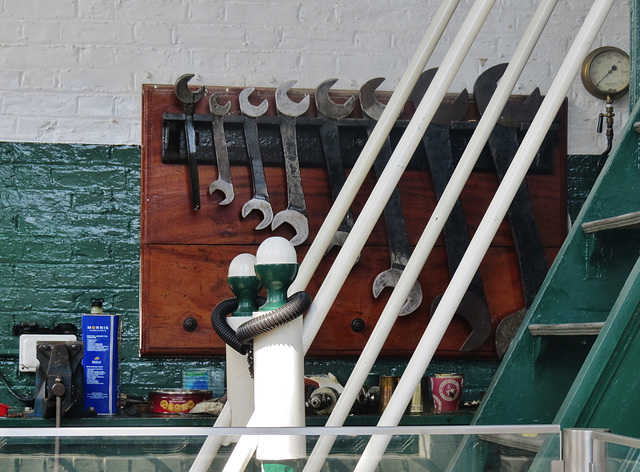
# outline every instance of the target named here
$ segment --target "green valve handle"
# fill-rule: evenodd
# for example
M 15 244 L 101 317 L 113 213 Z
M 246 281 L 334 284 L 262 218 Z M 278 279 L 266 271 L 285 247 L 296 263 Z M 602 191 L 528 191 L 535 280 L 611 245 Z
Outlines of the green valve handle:
M 238 302 L 238 307 L 230 316 L 252 316 L 253 312 L 257 311 L 257 307 L 255 303 L 255 298 L 262 288 L 262 284 L 256 275 L 254 269 L 256 257 L 251 254 L 243 253 L 235 257 L 230 264 L 227 280 L 230 288 L 237 298 Z
M 259 279 L 267 290 L 267 302 L 259 308 L 260 311 L 271 311 L 281 307 L 287 303 L 287 292 L 289 287 L 297 275 L 298 269 L 298 264 L 259 264 L 254 267 Z
M 289 241 L 281 237 L 271 237 L 264 241 L 258 249 L 256 256 L 256 264 L 254 269 L 256 274 L 267 291 L 267 301 L 264 305 L 260 307 L 260 311 L 271 311 L 281 307 L 287 303 L 287 292 L 289 287 L 294 280 L 298 272 L 297 255 L 294 247 Z

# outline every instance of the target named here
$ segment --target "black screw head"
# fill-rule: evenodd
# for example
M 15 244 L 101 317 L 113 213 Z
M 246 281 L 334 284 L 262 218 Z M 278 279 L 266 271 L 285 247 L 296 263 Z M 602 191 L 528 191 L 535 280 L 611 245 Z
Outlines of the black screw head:
M 355 332 L 361 332 L 364 330 L 365 326 L 365 321 L 360 318 L 354 318 L 351 322 L 351 329 Z
M 183 329 L 188 332 L 192 332 L 196 330 L 198 326 L 198 323 L 196 319 L 192 317 L 188 317 L 184 320 L 183 325 Z

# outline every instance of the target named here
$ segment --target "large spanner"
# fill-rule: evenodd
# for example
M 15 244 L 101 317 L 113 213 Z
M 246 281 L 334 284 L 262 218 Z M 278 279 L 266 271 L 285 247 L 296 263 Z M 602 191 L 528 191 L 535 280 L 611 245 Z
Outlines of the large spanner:
M 338 126 L 338 120 L 345 118 L 352 112 L 355 104 L 355 97 L 351 96 L 344 104 L 338 104 L 329 97 L 329 90 L 339 79 L 333 78 L 321 83 L 315 90 L 315 99 L 320 121 L 320 132 L 323 148 L 332 198 L 335 201 L 346 179 L 340 146 L 340 140 Z M 327 253 L 335 246 L 342 247 L 354 223 L 350 208 L 327 248 Z
M 189 178 L 190 182 L 192 206 L 193 210 L 199 210 L 201 206 L 199 186 L 199 180 L 197 159 L 196 152 L 196 137 L 193 119 L 196 105 L 203 97 L 205 93 L 205 87 L 201 86 L 198 90 L 194 92 L 189 89 L 188 83 L 195 74 L 184 74 L 178 78 L 175 84 L 175 93 L 177 97 L 183 105 L 185 114 L 185 133 L 187 160 L 189 171 Z
M 296 130 L 296 117 L 306 112 L 309 107 L 310 99 L 307 94 L 298 104 L 289 99 L 287 92 L 297 81 L 288 81 L 278 87 L 275 93 L 276 107 L 281 119 L 280 131 L 282 142 L 287 184 L 287 198 L 288 204 L 287 209 L 280 211 L 274 216 L 271 226 L 273 231 L 284 223 L 290 224 L 294 229 L 296 234 L 290 241 L 292 245 L 297 246 L 304 242 L 309 234 L 308 222 L 297 151 Z
M 373 295 L 377 298 L 384 288 L 396 286 L 411 255 L 411 250 L 397 186 L 393 191 L 384 209 L 384 215 L 387 232 L 391 263 L 391 267 L 377 275 L 373 284 Z M 359 93 L 362 111 L 373 120 L 366 129 L 370 135 L 375 125 L 374 120 L 378 121 L 385 107 L 374 95 L 376 88 L 386 79 L 382 78 L 374 78 L 365 83 L 360 89 Z M 420 306 L 423 296 L 420 282 L 416 280 L 399 314 L 401 316 L 407 315 L 413 312 Z M 375 175 L 379 178 L 387 164 L 392 154 L 390 141 L 388 136 L 373 164 Z
M 218 178 L 210 186 L 209 191 L 210 195 L 217 191 L 223 192 L 225 198 L 218 205 L 227 205 L 234 200 L 234 192 L 232 182 L 232 177 L 230 169 L 228 153 L 224 131 L 223 118 L 229 111 L 231 107 L 231 102 L 227 101 L 226 105 L 221 105 L 217 102 L 217 98 L 223 94 L 220 92 L 216 92 L 211 95 L 209 99 L 209 107 L 212 118 L 212 129 L 218 172 Z
M 525 305 L 523 309 L 508 316 L 501 321 L 496 330 L 496 348 L 499 358 L 504 355 L 520 324 L 543 282 L 548 271 L 548 267 L 527 184 L 525 179 L 518 190 L 508 211 L 508 215 L 511 225 L 521 276 Z M 537 87 L 523 103 L 507 102 L 488 140 L 489 147 L 500 181 L 503 178 L 519 146 L 517 135 L 518 129 L 521 125 L 532 121 L 542 102 L 539 89 Z M 490 68 L 479 76 L 474 85 L 474 94 L 480 113 L 484 112 L 508 64 L 500 64 Z
M 252 174 L 253 193 L 253 197 L 243 205 L 241 213 L 244 219 L 251 211 L 256 210 L 261 211 L 263 219 L 256 227 L 257 231 L 268 227 L 271 223 L 273 219 L 273 213 L 269 198 L 262 160 L 260 146 L 257 122 L 256 118 L 264 114 L 268 108 L 268 102 L 265 98 L 258 107 L 253 105 L 247 100 L 255 88 L 251 87 L 241 91 L 239 95 L 239 106 L 243 114 L 246 115 L 244 122 L 245 141 Z
M 450 126 L 452 122 L 461 120 L 466 114 L 469 101 L 468 91 L 464 89 L 452 103 L 442 103 L 436 112 L 422 139 L 424 144 L 437 198 L 440 199 L 454 171 L 454 165 L 451 148 Z M 491 336 L 492 322 L 480 274 L 476 272 L 455 314 L 465 319 L 471 328 L 471 332 L 459 350 L 470 351 L 478 348 Z M 455 273 L 471 239 L 461 201 L 458 198 L 444 226 L 444 233 L 449 272 L 451 276 Z M 438 70 L 434 68 L 422 73 L 412 92 L 413 103 L 417 107 Z M 432 302 L 431 313 L 433 313 L 442 296 L 438 294 Z

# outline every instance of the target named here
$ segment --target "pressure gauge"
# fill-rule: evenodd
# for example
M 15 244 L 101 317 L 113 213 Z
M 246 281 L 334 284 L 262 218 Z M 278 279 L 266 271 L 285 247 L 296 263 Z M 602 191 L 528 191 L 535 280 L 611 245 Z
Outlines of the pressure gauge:
M 619 48 L 610 46 L 606 46 L 593 50 L 586 58 L 582 67 L 581 76 L 583 84 L 589 93 L 598 98 L 603 99 L 619 97 L 627 93 L 629 86 L 629 76 L 630 64 L 628 54 Z

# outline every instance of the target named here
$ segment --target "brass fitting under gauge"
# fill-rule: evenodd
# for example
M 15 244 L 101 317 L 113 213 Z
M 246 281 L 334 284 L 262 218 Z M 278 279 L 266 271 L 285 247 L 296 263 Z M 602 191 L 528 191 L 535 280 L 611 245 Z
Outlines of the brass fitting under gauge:
M 606 101 L 606 112 L 599 115 L 597 133 L 602 133 L 603 121 L 606 117 L 607 129 L 607 149 L 602 153 L 597 167 L 601 169 L 605 159 L 608 155 L 612 147 L 613 135 L 613 100 L 627 94 L 629 86 L 629 73 L 630 63 L 628 54 L 619 48 L 611 46 L 605 46 L 594 50 L 584 60 L 581 72 L 582 82 L 587 91 L 595 97 Z

